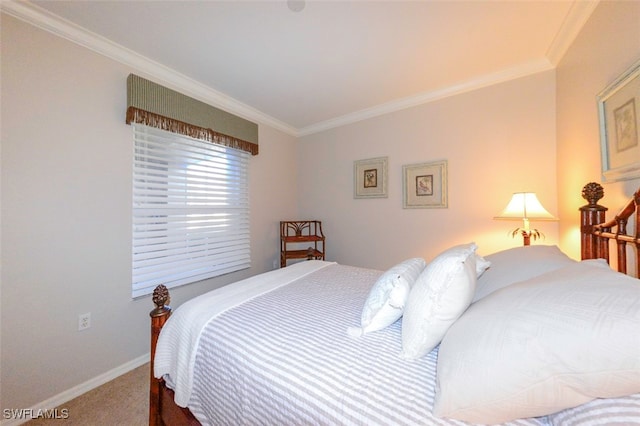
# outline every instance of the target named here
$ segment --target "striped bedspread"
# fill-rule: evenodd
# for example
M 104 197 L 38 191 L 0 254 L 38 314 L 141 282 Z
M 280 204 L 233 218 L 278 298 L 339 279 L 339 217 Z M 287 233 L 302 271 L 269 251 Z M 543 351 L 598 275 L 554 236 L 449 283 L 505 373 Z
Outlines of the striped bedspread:
M 175 403 L 181 407 L 187 406 L 191 396 L 195 359 L 203 329 L 207 323 L 220 314 L 253 298 L 300 279 L 313 272 L 333 264 L 333 262 L 313 260 L 296 264 L 241 280 L 187 301 L 174 312 L 161 330 L 156 348 L 154 367 L 154 377 L 159 378 L 164 377 L 169 387 L 175 391 Z
M 410 361 L 401 358 L 401 321 L 387 329 L 356 338 L 348 336 L 347 327 L 358 325 L 363 303 L 370 288 L 381 272 L 377 271 L 335 264 L 309 274 L 304 278 L 261 295 L 221 313 L 204 327 L 195 356 L 194 374 L 189 407 L 203 425 L 467 425 L 459 421 L 435 418 L 431 414 L 434 397 L 437 349 L 423 359 Z M 601 417 L 613 408 L 607 399 L 598 407 L 587 409 L 580 417 L 579 412 L 508 422 L 509 426 L 542 425 L 574 426 L 591 424 L 608 425 Z M 640 398 L 629 398 L 620 399 L 639 412 L 637 419 L 640 423 Z

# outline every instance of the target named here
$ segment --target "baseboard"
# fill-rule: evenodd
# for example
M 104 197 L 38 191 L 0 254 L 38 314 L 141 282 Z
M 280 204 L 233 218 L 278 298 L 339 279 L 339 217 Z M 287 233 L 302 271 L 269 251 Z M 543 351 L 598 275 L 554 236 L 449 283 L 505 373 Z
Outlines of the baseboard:
M 150 361 L 150 353 L 146 354 L 117 367 L 76 386 L 37 404 L 30 408 L 23 411 L 36 413 L 40 410 L 49 410 L 58 407 L 71 400 L 112 380 Z M 3 426 L 15 426 L 28 422 L 31 418 L 23 418 L 21 419 L 4 419 L 0 424 Z

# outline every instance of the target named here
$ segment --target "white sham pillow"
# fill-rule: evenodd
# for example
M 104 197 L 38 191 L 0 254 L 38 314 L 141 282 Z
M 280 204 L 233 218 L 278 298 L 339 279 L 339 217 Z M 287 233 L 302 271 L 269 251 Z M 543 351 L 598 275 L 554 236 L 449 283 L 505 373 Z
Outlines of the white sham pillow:
M 623 397 L 609 398 L 599 398 L 582 405 L 557 412 L 546 417 L 550 425 L 557 426 L 625 426 L 640 425 L 640 393 Z
M 638 280 L 616 272 L 598 262 L 576 262 L 568 266 L 501 289 L 470 307 L 448 331 L 439 348 L 434 415 L 475 423 L 492 424 L 523 418 L 542 416 L 580 405 L 597 398 L 611 398 L 640 393 L 640 284 Z
M 348 329 L 350 335 L 357 336 L 371 332 L 381 330 L 392 324 L 402 316 L 411 288 L 427 264 L 423 258 L 413 258 L 404 261 L 392 267 L 381 275 L 371 289 L 364 305 L 361 316 L 361 327 L 352 327 Z
M 523 281 L 545 273 L 554 270 L 570 265 L 576 262 L 561 251 L 557 246 L 541 245 L 515 247 L 485 256 L 486 261 L 490 261 L 491 267 L 478 278 L 476 293 L 472 302 L 475 302 L 495 291 L 517 282 Z
M 402 323 L 402 357 L 408 359 L 416 359 L 421 358 L 439 344 L 448 329 L 465 310 L 469 305 L 474 295 L 478 271 L 476 267 L 476 252 L 477 246 L 473 243 L 453 247 L 436 256 L 427 266 L 418 278 L 409 295 Z
M 477 254 L 475 254 L 476 271 L 476 275 L 478 279 L 482 276 L 487 269 L 491 266 L 491 262 L 483 257 Z

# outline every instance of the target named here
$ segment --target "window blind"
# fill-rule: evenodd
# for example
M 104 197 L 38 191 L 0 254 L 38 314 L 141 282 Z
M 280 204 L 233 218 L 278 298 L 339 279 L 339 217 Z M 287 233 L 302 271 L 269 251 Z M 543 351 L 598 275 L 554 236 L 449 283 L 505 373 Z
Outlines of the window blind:
M 250 267 L 250 253 L 248 171 L 249 153 L 236 149 L 194 139 L 181 135 L 134 123 L 133 215 L 132 297 L 151 294 L 156 285 L 163 284 L 170 288 L 236 271 Z

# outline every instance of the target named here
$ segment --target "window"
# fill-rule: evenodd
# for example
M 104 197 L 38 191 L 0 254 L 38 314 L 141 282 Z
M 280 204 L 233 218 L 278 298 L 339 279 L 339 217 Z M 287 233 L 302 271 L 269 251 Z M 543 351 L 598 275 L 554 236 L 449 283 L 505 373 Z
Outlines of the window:
M 199 140 L 134 123 L 133 217 L 132 297 L 151 294 L 157 284 L 163 284 L 170 288 L 244 269 L 250 266 L 249 205 L 248 186 L 248 162 L 251 155 L 247 152 Z

